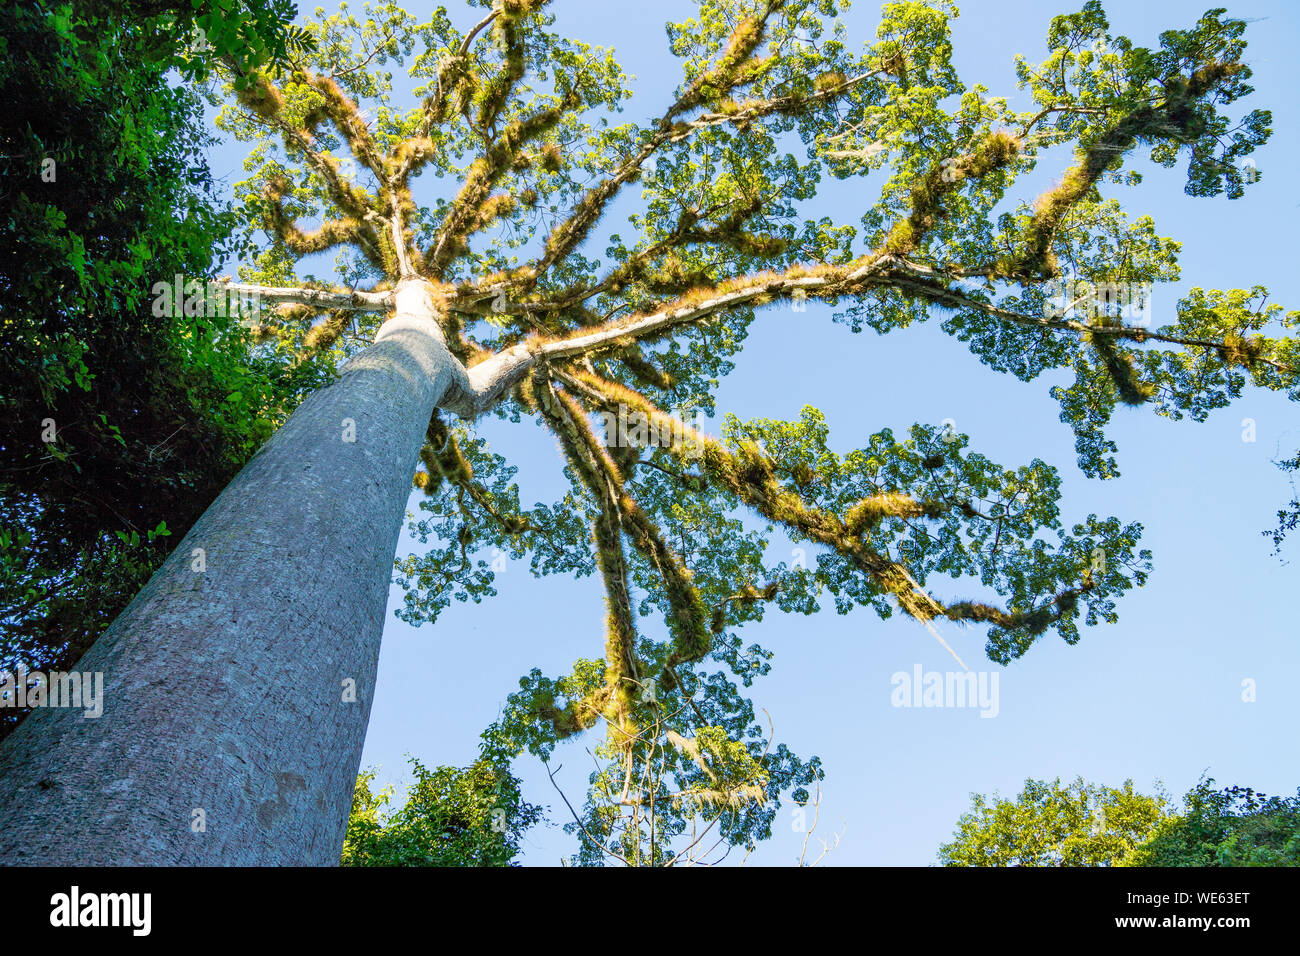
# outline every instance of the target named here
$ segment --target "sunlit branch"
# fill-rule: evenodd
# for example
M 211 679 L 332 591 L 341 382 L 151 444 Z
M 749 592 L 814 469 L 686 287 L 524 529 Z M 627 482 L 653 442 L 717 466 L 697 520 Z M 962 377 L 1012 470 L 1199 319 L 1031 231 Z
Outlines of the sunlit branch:
M 582 443 L 584 456 L 594 467 L 598 464 L 614 495 L 612 502 L 617 509 L 622 529 L 633 545 L 659 574 L 671 611 L 668 622 L 673 638 L 673 649 L 665 666 L 666 685 L 670 689 L 677 684 L 674 667 L 699 659 L 710 651 L 712 641 L 707 622 L 707 614 L 698 591 L 681 559 L 667 544 L 661 532 L 626 489 L 627 475 L 611 457 L 607 449 L 599 444 L 589 428 L 576 429 L 574 438 Z M 607 440 L 623 441 L 626 436 L 608 435 Z M 610 409 L 612 402 L 600 402 L 600 407 Z M 561 380 L 570 381 L 566 375 Z
M 742 126 L 764 116 L 804 111 L 839 97 L 867 78 L 867 74 L 835 83 L 804 96 L 790 96 L 741 104 L 733 111 L 720 111 L 685 122 L 677 120 L 682 114 L 723 98 L 730 90 L 754 80 L 763 73 L 762 65 L 748 59 L 763 39 L 768 18 L 783 5 L 783 0 L 769 0 L 761 13 L 742 22 L 733 31 L 726 50 L 717 65 L 693 82 L 654 125 L 654 131 L 640 148 L 622 162 L 610 176 L 587 191 L 566 219 L 555 226 L 547 237 L 542 256 L 509 277 L 521 293 L 535 285 L 551 266 L 569 256 L 583 241 L 625 184 L 637 178 L 645 162 L 666 145 L 684 140 L 702 128 L 724 124 Z
M 273 287 L 217 280 L 217 284 L 229 291 L 257 298 L 261 301 L 272 304 L 288 303 L 309 306 L 322 310 L 335 309 L 368 312 L 382 312 L 392 309 L 395 300 L 393 291 L 334 290 L 299 287 Z
M 1076 163 L 1066 171 L 1059 185 L 1039 196 L 1024 239 L 1024 249 L 999 261 L 993 271 L 1002 276 L 1056 274 L 1057 265 L 1052 246 L 1068 212 L 1090 193 L 1108 168 L 1112 168 L 1118 159 L 1143 141 L 1182 140 L 1198 119 L 1194 104 L 1247 68 L 1239 62 L 1215 60 L 1202 65 L 1188 76 L 1176 75 L 1163 81 L 1165 100 L 1136 107 L 1107 128 L 1091 143 L 1076 150 Z
M 750 442 L 734 452 L 682 422 L 667 416 L 640 394 L 582 371 L 565 375 L 565 382 L 598 399 L 620 401 L 648 416 L 661 433 L 675 436 L 668 450 L 677 457 L 698 464 L 715 485 L 728 491 L 763 517 L 796 531 L 802 536 L 838 551 L 885 593 L 892 594 L 905 612 L 923 622 L 938 617 L 989 622 L 1009 630 L 1023 628 L 1036 635 L 1076 607 L 1078 596 L 1096 586 L 1090 579 L 1059 593 L 1032 610 L 1011 612 L 980 602 L 961 602 L 946 606 L 920 587 L 904 565 L 876 552 L 866 543 L 866 534 L 884 518 L 917 515 L 935 517 L 955 507 L 973 514 L 966 502 L 919 502 L 902 495 L 887 493 L 866 497 L 847 509 L 843 517 L 809 505 L 775 478 L 775 463 Z
M 555 126 L 577 104 L 576 92 L 568 89 L 556 105 L 541 110 L 529 117 L 511 122 L 490 144 L 485 154 L 472 163 L 463 184 L 424 257 L 424 264 L 432 276 L 441 277 L 450 263 L 466 249 L 469 236 L 517 208 L 519 200 L 508 194 L 493 195 L 491 191 L 510 168 L 523 145 L 536 139 Z
M 456 53 L 443 59 L 440 64 L 434 92 L 423 101 L 424 118 L 420 133 L 422 137 L 427 137 L 434 128 L 446 119 L 450 103 L 450 97 L 461 72 L 465 69 L 466 61 L 471 45 L 480 32 L 489 26 L 501 12 L 499 8 L 493 10 L 479 21 L 465 36 Z
M 1218 340 L 1182 336 L 1141 327 L 1118 324 L 1092 324 L 1069 319 L 1021 313 L 994 305 L 940 284 L 948 278 L 942 273 L 911 263 L 906 268 L 916 276 L 890 274 L 889 284 L 911 295 L 955 309 L 967 309 L 1019 325 L 1072 333 L 1094 341 L 1096 337 L 1127 340 L 1137 343 L 1156 342 L 1203 349 L 1222 355 L 1242 351 L 1240 344 Z M 1258 362 L 1287 374 L 1296 374 L 1299 370 L 1267 355 L 1268 343 L 1262 339 L 1257 348 L 1239 356 L 1242 364 L 1249 365 Z
M 626 748 L 638 734 L 630 715 L 634 699 L 633 690 L 640 677 L 636 654 L 636 633 L 623 540 L 624 531 L 620 507 L 621 481 L 612 463 L 589 439 L 590 431 L 579 406 L 569 397 L 556 391 L 547 382 L 540 382 L 542 415 L 559 439 L 570 464 L 596 502 L 598 510 L 593 529 L 597 560 L 606 587 L 606 684 L 610 692 L 608 716 L 611 730 L 617 733 L 616 744 Z

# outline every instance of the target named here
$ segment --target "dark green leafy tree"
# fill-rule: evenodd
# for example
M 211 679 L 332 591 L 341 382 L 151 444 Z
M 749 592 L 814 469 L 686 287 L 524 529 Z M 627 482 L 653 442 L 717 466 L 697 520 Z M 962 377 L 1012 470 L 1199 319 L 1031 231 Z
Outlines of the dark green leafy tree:
M 271 656 L 287 609 L 329 648 L 292 672 L 312 712 L 273 728 L 253 703 L 220 729 L 234 751 L 248 734 L 305 781 L 301 792 L 345 813 L 344 773 L 319 763 L 306 735 L 357 761 L 365 725 L 321 693 L 339 659 L 364 676 L 374 666 L 382 592 L 358 557 L 333 574 L 292 573 L 317 536 L 332 535 L 319 563 L 353 545 L 369 561 L 388 547 L 390 483 L 413 481 L 427 496 L 414 529 L 431 550 L 398 563 L 407 621 L 430 622 L 450 603 L 493 595 L 489 548 L 529 562 L 534 573 L 599 574 L 607 596 L 603 648 L 562 675 L 528 674 L 485 736 L 493 751 L 550 758 L 556 746 L 604 724 L 587 798 L 572 814 L 580 863 L 711 861 L 685 849 L 713 839 L 720 855 L 768 837 L 782 798 L 805 802 L 821 763 L 793 754 L 758 723 L 747 689 L 769 669 L 769 652 L 739 635 L 771 609 L 813 614 L 825 603 L 981 628 L 990 660 L 1009 663 L 1050 632 L 1073 644 L 1084 626 L 1116 620 L 1116 600 L 1150 573 L 1137 521 L 1061 514 L 1057 469 L 1040 459 L 1009 467 L 989 460 L 948 427 L 920 422 L 901 435 L 882 429 L 857 450 L 837 451 L 816 408 L 792 422 L 725 418 L 712 436 L 692 413 L 713 414 L 716 385 L 735 366 L 750 325 L 813 299 L 836 306 L 838 321 L 882 335 L 933 318 L 991 369 L 1031 380 L 1048 370 L 1071 369 L 1074 384 L 1053 390 L 1088 476 L 1117 476 L 1117 449 L 1105 429 L 1119 404 L 1200 420 L 1253 385 L 1299 397 L 1297 314 L 1266 301 L 1265 289 L 1192 290 L 1151 323 L 1133 317 L 1134 290 L 1178 279 L 1178 244 L 1107 194 L 1140 183 L 1139 158 L 1185 168 L 1189 196 L 1238 198 L 1250 184 L 1243 160 L 1269 136 L 1270 114 L 1237 107 L 1250 90 L 1242 23 L 1215 9 L 1147 49 L 1112 33 L 1098 2 L 1051 21 L 1045 59 L 1016 61 L 1028 111 L 959 80 L 952 64 L 947 5 L 887 3 L 874 40 L 851 45 L 834 0 L 701 0 L 696 17 L 667 27 L 683 81 L 648 122 L 619 122 L 627 79 L 610 52 L 558 36 L 544 0 L 498 0 L 461 31 L 441 7 L 423 19 L 385 2 L 310 22 L 310 48 L 284 68 L 220 60 L 228 101 L 218 124 L 252 146 L 240 198 L 257 253 L 230 289 L 257 293 L 267 306 L 254 333 L 271 348 L 336 349 L 350 357 L 338 384 L 311 397 L 209 512 L 213 535 L 255 525 L 274 545 L 234 557 L 198 603 L 186 603 L 183 557 L 168 561 L 122 632 L 181 667 L 175 637 Z M 542 426 L 556 439 L 570 489 L 559 501 L 523 505 L 510 463 L 487 448 L 474 423 L 484 415 Z M 801 216 L 825 176 L 853 180 L 870 199 L 858 224 Z M 296 589 L 250 609 L 244 597 L 271 569 L 287 567 Z M 371 446 L 329 432 L 344 413 L 368 424 Z M 1038 196 L 1015 187 L 1042 162 L 1060 178 Z M 625 231 L 605 228 L 613 203 L 641 195 Z M 782 533 L 812 560 L 772 561 L 768 547 Z M 46 800 L 29 780 L 4 825 Z M 294 817 L 306 845 L 325 845 L 334 809 L 315 831 Z M 394 95 L 392 66 L 412 77 L 414 102 Z M 207 721 L 197 697 L 165 719 Z M 321 494 L 320 487 L 376 487 L 374 496 Z M 96 756 L 130 747 L 124 724 Z M 321 253 L 332 253 L 332 277 L 311 274 Z M 232 782 L 230 812 L 252 817 Z M 331 531 L 341 507 L 354 534 Z M 171 800 L 165 787 L 140 796 L 144 803 Z
M 1236 867 L 1245 866 L 1300 866 L 1300 792 L 1291 797 L 1268 796 L 1240 786 L 1215 789 L 1213 779 L 1204 779 L 1185 796 L 1182 811 L 1161 820 L 1149 837 L 1122 860 L 1124 866 Z
M 60 11 L 59 16 L 72 17 L 82 23 L 125 18 L 143 28 L 141 52 L 150 64 L 176 69 L 187 78 L 202 79 L 209 74 L 213 60 L 228 57 L 246 69 L 288 67 L 293 57 L 310 49 L 311 37 L 293 21 L 298 13 L 293 0 L 77 0 L 74 13 Z
M 510 773 L 508 762 L 483 758 L 464 769 L 442 766 L 430 770 L 414 758 L 410 758 L 414 780 L 401 807 L 391 808 L 392 786 L 376 792 L 371 788 L 376 772 L 364 771 L 358 777 L 342 855 L 343 866 L 510 866 L 518 853 L 524 832 L 542 819 L 542 809 L 523 800 L 518 779 Z
M 52 669 L 69 665 L 97 638 L 166 556 L 168 537 L 183 532 L 296 403 L 297 395 L 325 381 L 321 363 L 296 367 L 270 355 L 251 356 L 248 333 L 233 317 L 158 315 L 150 291 L 154 282 L 201 278 L 231 250 L 232 216 L 218 207 L 202 154 L 213 138 L 203 129 L 199 99 L 166 81 L 166 65 L 152 57 L 159 33 L 132 15 L 59 4 L 16 4 L 0 14 L 0 150 L 0 435 L 0 668 Z M 8 732 L 22 712 L 5 708 L 0 733 Z

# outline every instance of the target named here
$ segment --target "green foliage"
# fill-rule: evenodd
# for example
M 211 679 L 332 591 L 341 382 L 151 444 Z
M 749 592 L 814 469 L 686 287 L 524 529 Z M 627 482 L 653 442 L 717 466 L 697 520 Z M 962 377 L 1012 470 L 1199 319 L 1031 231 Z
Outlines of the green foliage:
M 1267 795 L 1237 786 L 1216 790 L 1212 779 L 1204 779 L 1185 796 L 1182 812 L 1162 819 L 1149 837 L 1122 860 L 1125 866 L 1193 866 L 1204 867 L 1277 866 L 1300 866 L 1300 792 L 1289 798 Z
M 202 130 L 200 104 L 192 93 L 168 83 L 165 65 L 150 58 L 157 31 L 127 16 L 58 4 L 23 4 L 0 10 L 0 95 L 8 105 L 0 119 L 0 410 L 0 520 L 7 530 L 0 540 L 0 667 L 50 668 L 69 665 L 98 637 L 222 487 L 306 392 L 327 380 L 327 368 L 286 363 L 284 354 L 252 353 L 247 331 L 231 316 L 156 314 L 154 283 L 202 279 L 230 249 L 231 217 L 214 202 L 212 177 L 200 157 L 212 138 Z M 11 728 L 17 715 L 9 710 L 2 730 Z
M 939 862 L 946 866 L 1195 866 L 1300 866 L 1300 794 L 1292 798 L 1271 797 L 1237 786 L 1216 791 L 1213 779 L 1203 779 L 1186 794 L 1178 810 L 1165 797 L 1137 794 L 1129 780 L 1119 789 L 1086 783 L 1080 778 L 1063 787 L 1059 778 L 1051 782 L 1027 780 L 1021 793 L 1010 799 L 972 794 L 972 809 L 960 817 L 952 842 L 939 848 Z
M 1080 778 L 1063 787 L 1059 778 L 1050 782 L 1026 780 L 1024 789 L 1014 799 L 986 798 L 980 794 L 972 794 L 972 809 L 960 817 L 953 841 L 940 847 L 939 858 L 944 866 L 1086 866 L 1113 865 L 1154 833 L 1167 812 L 1165 800 L 1136 793 L 1130 780 L 1118 789 L 1086 783 Z
M 543 810 L 522 800 L 518 781 L 509 771 L 508 764 L 484 757 L 463 769 L 443 766 L 429 770 L 413 757 L 409 759 L 415 777 L 402 806 L 392 809 L 393 786 L 377 792 L 370 789 L 376 772 L 364 771 L 358 777 L 342 855 L 343 866 L 511 866 L 520 848 L 520 842 L 527 829 L 541 821 Z
M 293 0 L 78 0 L 77 19 L 84 23 L 102 18 L 121 17 L 148 28 L 141 51 L 149 63 L 166 69 L 175 68 L 186 78 L 201 79 L 208 75 L 214 59 L 228 58 L 247 69 L 263 66 L 286 67 L 296 57 L 311 49 L 312 38 L 293 22 L 298 12 Z M 72 30 L 72 20 L 60 20 Z
M 853 508 L 875 507 L 871 518 L 861 517 L 856 530 L 875 552 L 900 554 L 915 581 L 924 587 L 936 573 L 956 579 L 975 578 L 1005 599 L 1011 613 L 1031 614 L 1043 608 L 1041 595 L 1063 592 L 1080 579 L 1090 584 L 1079 599 L 1058 607 L 1042 628 L 991 627 L 988 634 L 988 657 L 1003 664 L 1022 655 L 1049 624 L 1070 644 L 1079 641 L 1078 620 L 1091 624 L 1116 620 L 1113 597 L 1145 582 L 1150 568 L 1150 551 L 1134 551 L 1141 527 L 1091 515 L 1067 534 L 1062 528 L 1057 507 L 1059 480 L 1056 470 L 1038 459 L 1017 469 L 1006 469 L 967 449 L 968 439 L 946 427 L 914 425 L 909 438 L 900 443 L 888 429 L 871 436 L 866 446 L 840 457 L 827 446 L 828 430 L 820 412 L 806 405 L 799 423 L 759 420 L 743 424 L 730 416 L 723 427 L 724 438 L 736 448 L 745 441 L 757 441 L 772 459 L 777 477 L 798 490 L 801 501 L 822 511 L 854 516 Z M 829 549 L 818 556 L 812 584 L 830 591 L 841 614 L 857 605 L 870 606 L 884 619 L 892 615 L 891 590 L 858 572 L 849 556 Z M 1053 531 L 1055 543 L 1039 536 Z

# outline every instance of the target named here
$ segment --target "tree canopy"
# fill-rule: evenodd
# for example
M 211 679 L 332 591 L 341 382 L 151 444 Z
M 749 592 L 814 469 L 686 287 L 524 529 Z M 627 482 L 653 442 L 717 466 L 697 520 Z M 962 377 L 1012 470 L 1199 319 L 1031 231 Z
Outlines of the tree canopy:
M 557 746 L 605 723 L 585 803 L 571 808 L 578 863 L 710 861 L 769 836 L 782 799 L 806 804 L 822 765 L 773 740 L 747 693 L 772 656 L 740 633 L 771 610 L 812 615 L 827 605 L 981 628 L 990 661 L 1007 665 L 1051 632 L 1073 645 L 1085 627 L 1117 620 L 1119 599 L 1153 570 L 1135 516 L 1065 515 L 1055 465 L 993 462 L 944 422 L 877 430 L 857 450 L 835 445 L 823 414 L 809 405 L 795 422 L 725 416 L 709 434 L 718 384 L 739 363 L 750 326 L 821 300 L 847 328 L 883 335 L 933 320 L 991 370 L 1027 380 L 1065 369 L 1074 383 L 1051 389 L 1086 476 L 1117 477 L 1120 451 L 1106 429 L 1121 404 L 1197 422 L 1254 386 L 1300 398 L 1299 314 L 1269 300 L 1266 288 L 1193 289 L 1153 319 L 1153 288 L 1179 279 L 1179 243 L 1115 197 L 1142 183 L 1141 158 L 1185 170 L 1188 196 L 1239 198 L 1259 176 L 1247 157 L 1270 136 L 1270 112 L 1239 106 L 1250 92 L 1243 23 L 1217 8 L 1148 49 L 1112 32 L 1099 2 L 1051 20 L 1044 59 L 1016 59 L 1023 110 L 954 70 L 949 3 L 885 3 L 874 39 L 850 38 L 835 0 L 701 0 L 695 17 L 666 27 L 682 82 L 648 121 L 623 121 L 631 83 L 611 51 L 560 36 L 546 0 L 480 0 L 462 28 L 443 7 L 423 17 L 381 1 L 296 24 L 282 0 L 188 5 L 140 1 L 116 13 L 92 4 L 5 11 L 0 89 L 23 106 L 0 125 L 7 224 L 0 282 L 4 366 L 0 658 L 46 666 L 86 647 L 161 560 L 162 539 L 185 528 L 298 402 L 370 343 L 404 284 L 423 283 L 464 381 L 430 422 L 413 486 L 424 494 L 410 530 L 429 549 L 397 563 L 404 621 L 431 623 L 451 604 L 495 596 L 493 550 L 545 574 L 598 575 L 606 594 L 605 634 L 566 674 L 527 673 L 483 737 L 486 757 L 466 769 L 416 767 L 417 787 L 396 813 L 360 778 L 344 862 L 508 862 L 537 809 L 523 802 L 504 762 L 526 751 L 547 762 Z M 1059 780 L 1004 806 L 978 803 L 969 826 L 1049 834 L 1018 840 L 1008 860 L 1102 862 L 1131 851 L 1167 819 L 1159 799 Z M 475 423 L 486 415 L 553 435 L 569 491 L 526 507 L 515 481 L 520 465 L 491 450 Z M 209 277 L 233 254 L 245 262 L 224 292 L 256 294 L 261 304 L 249 329 L 227 316 L 155 310 L 154 282 Z M 172 67 L 202 85 L 224 132 L 251 146 L 229 215 L 212 201 L 196 96 L 166 81 Z M 856 222 L 802 214 L 828 178 L 854 182 L 864 199 Z M 509 791 L 506 829 L 484 831 L 486 786 Z M 810 560 L 772 560 L 777 535 L 803 547 Z M 54 77 L 32 67 L 57 58 L 78 66 Z M 1040 168 L 1057 177 L 1044 191 L 1024 188 Z M 1169 822 L 1165 843 L 1203 837 Z
M 683 81 L 650 121 L 621 122 L 629 81 L 610 51 L 557 35 L 545 0 L 484 1 L 473 25 L 459 30 L 443 7 L 421 19 L 393 3 L 370 3 L 308 22 L 306 49 L 286 66 L 250 67 L 226 56 L 216 67 L 226 82 L 220 128 L 252 145 L 238 197 L 256 255 L 230 288 L 256 290 L 267 306 L 254 333 L 270 347 L 348 357 L 371 339 L 401 282 L 425 282 L 448 344 L 469 376 L 457 419 L 435 413 L 414 484 L 426 494 L 412 529 L 428 550 L 399 562 L 403 620 L 430 623 L 451 603 L 495 595 L 489 548 L 529 564 L 534 574 L 600 574 L 608 601 L 603 650 L 556 677 L 531 671 L 484 737 L 494 749 L 540 756 L 603 720 L 607 731 L 585 805 L 573 813 L 580 861 L 671 862 L 709 833 L 721 852 L 767 837 L 782 795 L 802 803 L 822 768 L 771 740 L 744 691 L 768 671 L 768 652 L 739 633 L 771 608 L 800 613 L 859 607 L 986 628 L 988 658 L 1005 665 L 1051 631 L 1073 644 L 1084 626 L 1117 620 L 1117 600 L 1151 572 L 1137 520 L 1061 513 L 1058 469 L 1039 459 L 1010 467 L 988 460 L 948 425 L 917 423 L 903 436 L 883 428 L 855 451 L 836 451 L 821 413 L 808 406 L 798 421 L 723 419 L 716 438 L 702 430 L 718 383 L 736 364 L 750 324 L 813 299 L 830 303 L 850 329 L 885 334 L 932 318 L 991 370 L 1030 380 L 1055 368 L 1074 371 L 1074 384 L 1053 389 L 1086 476 L 1118 476 L 1118 450 L 1106 426 L 1121 403 L 1200 421 L 1253 385 L 1300 397 L 1296 314 L 1268 301 L 1265 288 L 1194 289 L 1153 322 L 1143 316 L 1152 286 L 1177 280 L 1179 244 L 1109 194 L 1140 184 L 1139 157 L 1185 169 L 1188 196 L 1239 198 L 1255 179 L 1246 157 L 1270 135 L 1270 113 L 1237 107 L 1250 92 L 1243 23 L 1216 9 L 1147 48 L 1113 34 L 1098 2 L 1051 21 L 1045 58 L 1015 63 L 1028 110 L 956 76 L 946 4 L 886 3 L 875 39 L 855 48 L 832 0 L 701 0 L 697 16 L 666 28 Z M 513 480 L 519 466 L 491 451 L 473 424 L 482 414 L 539 424 L 557 439 L 570 489 L 561 500 L 524 506 Z M 855 181 L 870 197 L 857 224 L 799 214 L 827 177 Z M 772 562 L 766 547 L 776 533 L 810 548 L 812 562 Z M 1035 195 L 1016 186 L 1043 163 L 1056 181 Z M 635 203 L 626 228 L 610 229 L 607 214 L 618 201 Z M 410 76 L 410 90 L 394 88 L 396 68 Z

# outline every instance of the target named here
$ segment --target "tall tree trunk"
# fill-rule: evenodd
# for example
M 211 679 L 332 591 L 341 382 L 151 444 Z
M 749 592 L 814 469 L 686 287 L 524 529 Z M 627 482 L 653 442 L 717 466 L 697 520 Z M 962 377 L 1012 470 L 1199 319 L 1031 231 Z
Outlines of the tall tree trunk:
M 104 711 L 97 720 L 76 709 L 37 709 L 0 747 L 0 862 L 12 864 L 338 864 L 370 710 L 393 559 L 418 454 L 433 410 L 466 374 L 445 347 L 424 283 L 408 280 L 397 287 L 396 314 L 334 384 L 309 397 L 217 498 L 131 604 L 79 661 L 77 672 L 103 672 Z

